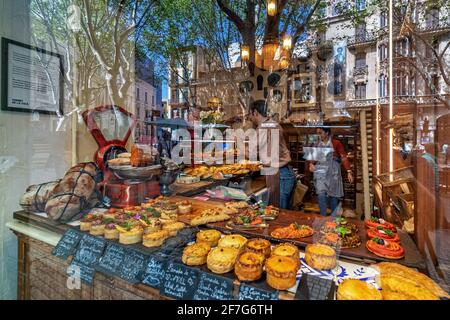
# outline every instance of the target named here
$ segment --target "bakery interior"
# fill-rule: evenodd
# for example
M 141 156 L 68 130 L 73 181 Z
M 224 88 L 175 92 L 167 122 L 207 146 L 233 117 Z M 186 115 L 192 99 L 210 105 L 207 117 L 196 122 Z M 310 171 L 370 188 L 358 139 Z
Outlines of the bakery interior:
M 95 300 L 99 299 L 202 300 L 449 300 L 450 285 L 450 57 L 450 3 L 437 7 L 430 1 L 324 1 L 264 0 L 247 2 L 230 0 L 92 1 L 0 0 L 1 74 L 0 97 L 0 300 Z M 270 144 L 270 154 L 260 150 Z M 256 132 L 241 138 L 238 133 Z M 259 147 L 252 155 L 252 145 Z

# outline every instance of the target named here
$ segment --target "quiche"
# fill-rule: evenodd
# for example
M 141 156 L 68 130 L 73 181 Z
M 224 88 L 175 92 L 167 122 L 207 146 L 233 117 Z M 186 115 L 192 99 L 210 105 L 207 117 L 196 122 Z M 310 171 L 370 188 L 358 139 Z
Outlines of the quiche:
M 326 245 L 320 244 L 308 244 L 305 249 L 305 260 L 307 264 L 311 267 L 315 269 L 322 270 L 329 270 L 335 268 L 337 264 L 336 255 L 336 251 L 331 247 Z
M 213 273 L 221 274 L 229 272 L 233 270 L 235 264 L 236 258 L 239 252 L 239 250 L 235 248 L 229 247 L 216 247 L 211 250 L 208 254 L 207 259 L 207 266 Z
M 268 285 L 275 289 L 280 290 L 286 290 L 294 286 L 296 282 L 296 276 L 298 269 L 298 263 L 293 259 L 288 257 L 276 256 L 272 256 L 265 261 L 265 267 L 267 275 L 267 281 Z
M 185 226 L 185 224 L 181 222 L 172 222 L 174 223 L 170 223 L 163 225 L 162 229 L 168 231 L 170 236 L 176 236 L 178 231 L 184 228 Z
M 212 229 L 208 229 L 210 230 L 203 230 L 198 232 L 196 236 L 197 240 L 197 242 L 204 242 L 208 244 L 212 247 L 213 247 L 217 246 L 218 242 L 222 235 L 219 231 Z
M 168 231 L 166 230 L 161 230 L 156 232 L 147 234 L 143 236 L 143 245 L 147 247 L 157 247 L 162 245 L 166 239 L 170 236 Z
M 133 244 L 138 243 L 142 241 L 143 231 L 143 226 L 138 223 L 134 221 L 130 222 L 126 222 L 116 226 L 116 228 L 119 232 L 119 243 L 126 244 Z
M 253 252 L 245 252 L 240 254 L 236 261 L 235 268 L 235 273 L 237 277 L 240 281 L 254 281 L 260 279 L 262 275 L 263 269 L 263 265 L 265 258 L 262 254 L 257 253 Z
M 232 235 L 227 235 L 223 237 L 218 241 L 218 245 L 219 247 L 228 248 L 232 248 L 239 249 L 243 247 L 247 241 L 247 238 L 244 237 L 238 234 L 230 234 Z
M 183 250 L 182 261 L 184 264 L 192 266 L 197 266 L 205 264 L 207 259 L 207 256 L 211 248 L 208 243 L 202 242 L 198 242 L 200 243 L 196 243 L 189 245 Z

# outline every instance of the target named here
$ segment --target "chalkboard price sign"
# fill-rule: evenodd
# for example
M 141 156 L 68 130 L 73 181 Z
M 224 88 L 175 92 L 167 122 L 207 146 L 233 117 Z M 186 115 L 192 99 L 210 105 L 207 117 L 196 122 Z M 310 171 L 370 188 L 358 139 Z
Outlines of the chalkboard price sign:
M 257 288 L 246 284 L 245 283 L 241 283 L 239 290 L 239 300 L 278 300 L 278 291 L 273 291 L 265 290 L 261 288 Z
M 71 255 L 73 255 L 77 246 L 81 239 L 83 235 L 83 234 L 74 229 L 68 229 L 64 234 L 58 243 L 55 247 L 52 252 L 52 255 L 59 257 L 65 260 Z
M 143 278 L 143 283 L 150 286 L 155 288 L 160 289 L 163 283 L 164 279 L 166 265 L 166 261 L 164 258 L 152 255 L 148 258 L 147 265 Z
M 93 268 L 96 266 L 99 260 L 103 253 L 106 244 L 106 240 L 102 238 L 95 237 L 88 235 L 83 235 L 78 248 L 76 252 L 74 257 L 74 261 Z
M 118 273 L 123 262 L 125 255 L 125 248 L 116 244 L 112 243 L 107 246 L 104 254 L 100 259 L 98 264 L 96 268 L 97 270 L 112 276 L 118 275 Z
M 141 252 L 134 250 L 127 250 L 125 256 L 118 272 L 118 276 L 127 281 L 134 284 L 141 282 L 141 278 L 147 263 L 148 256 Z
M 161 289 L 161 294 L 170 297 L 187 300 L 192 300 L 193 295 L 198 283 L 198 270 L 191 268 L 178 263 L 170 262 L 167 265 L 166 271 L 164 277 L 164 281 L 163 285 Z
M 72 262 L 67 269 L 66 273 L 69 277 L 68 282 L 74 284 L 74 287 L 76 287 L 76 283 L 79 283 L 79 280 L 86 283 L 91 285 L 93 283 L 93 279 L 95 274 L 95 269 L 92 267 L 86 266 L 80 263 L 75 262 L 77 261 L 72 261 Z
M 193 298 L 195 300 L 233 300 L 233 280 L 228 278 L 207 273 L 201 271 L 199 279 L 199 283 Z

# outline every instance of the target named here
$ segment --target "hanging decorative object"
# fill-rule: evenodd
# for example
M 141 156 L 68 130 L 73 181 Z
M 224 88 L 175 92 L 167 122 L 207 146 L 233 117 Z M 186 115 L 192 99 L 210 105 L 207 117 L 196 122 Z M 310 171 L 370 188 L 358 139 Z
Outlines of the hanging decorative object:
M 270 16 L 275 16 L 277 13 L 277 0 L 268 0 L 267 5 L 267 14 Z
M 283 49 L 288 51 L 291 50 L 292 46 L 292 37 L 289 35 L 287 34 L 283 36 Z
M 274 66 L 275 56 L 279 47 L 278 39 L 267 39 L 264 43 L 262 49 L 262 69 L 269 69 L 269 68 Z
M 210 98 L 209 98 L 207 102 L 207 104 L 208 108 L 215 109 L 217 109 L 221 107 L 222 106 L 222 102 L 221 101 L 218 97 L 214 96 Z
M 247 45 L 243 44 L 242 46 L 241 44 L 241 61 L 247 63 L 249 61 L 250 57 L 250 49 L 249 45 Z

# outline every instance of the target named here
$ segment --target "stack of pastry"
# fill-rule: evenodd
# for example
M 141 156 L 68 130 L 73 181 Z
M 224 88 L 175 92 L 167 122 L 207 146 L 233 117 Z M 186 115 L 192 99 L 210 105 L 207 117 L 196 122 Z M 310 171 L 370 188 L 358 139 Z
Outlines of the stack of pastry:
M 254 239 L 252 239 L 247 242 L 244 247 L 244 250 L 250 252 L 256 253 L 261 255 L 265 258 L 269 257 L 271 253 L 271 245 L 269 241 L 264 239 L 258 238 Z
M 294 245 L 289 243 L 283 243 L 276 246 L 272 249 L 271 255 L 274 256 L 279 256 L 288 257 L 292 259 L 297 262 L 297 269 L 301 268 L 300 267 L 300 257 L 298 248 Z
M 236 261 L 235 268 L 235 273 L 237 277 L 240 281 L 254 281 L 260 279 L 263 271 L 263 266 L 265 257 L 259 253 L 247 251 L 240 254 Z
M 298 269 L 298 263 L 293 259 L 289 257 L 277 256 L 272 256 L 265 261 L 265 267 L 267 275 L 267 283 L 273 288 L 280 290 L 286 290 L 294 286 L 296 282 L 296 276 Z

